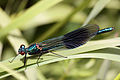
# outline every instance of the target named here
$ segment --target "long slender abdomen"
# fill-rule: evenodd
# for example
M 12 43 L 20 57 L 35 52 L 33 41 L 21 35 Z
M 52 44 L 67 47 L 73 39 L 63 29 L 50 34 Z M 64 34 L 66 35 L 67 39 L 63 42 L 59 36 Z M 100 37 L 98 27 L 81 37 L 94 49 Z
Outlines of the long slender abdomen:
M 99 34 L 109 32 L 115 29 L 113 28 L 115 27 L 108 27 L 110 28 L 106 28 L 98 31 L 97 34 Z

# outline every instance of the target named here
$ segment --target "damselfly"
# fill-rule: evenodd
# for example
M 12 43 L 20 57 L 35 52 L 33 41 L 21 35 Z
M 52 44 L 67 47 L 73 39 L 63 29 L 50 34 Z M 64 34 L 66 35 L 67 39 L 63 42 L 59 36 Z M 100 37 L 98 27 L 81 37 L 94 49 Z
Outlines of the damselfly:
M 24 67 L 26 64 L 26 58 L 27 54 L 32 55 L 38 55 L 37 63 L 37 65 L 40 58 L 43 54 L 50 53 L 54 54 L 61 57 L 67 58 L 67 57 L 57 54 L 53 52 L 54 50 L 63 48 L 64 47 L 68 49 L 73 49 L 80 46 L 84 44 L 96 35 L 99 34 L 111 31 L 115 28 L 111 27 L 107 28 L 100 30 L 99 31 L 99 26 L 94 24 L 91 24 L 84 26 L 78 29 L 73 31 L 66 34 L 65 35 L 50 39 L 43 41 L 42 42 L 33 44 L 26 48 L 24 44 L 22 44 L 18 50 L 18 55 L 21 54 L 21 55 L 25 55 L 24 60 Z M 16 58 L 14 57 L 10 62 L 14 62 L 12 61 Z

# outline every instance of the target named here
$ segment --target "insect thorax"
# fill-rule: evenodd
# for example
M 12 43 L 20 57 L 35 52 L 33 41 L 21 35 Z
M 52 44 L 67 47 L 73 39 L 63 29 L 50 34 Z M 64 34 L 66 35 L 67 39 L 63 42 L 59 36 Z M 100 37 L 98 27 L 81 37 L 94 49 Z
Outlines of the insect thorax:
M 36 44 L 33 44 L 27 48 L 26 49 L 29 55 L 39 54 L 41 51 L 41 50 L 37 48 Z

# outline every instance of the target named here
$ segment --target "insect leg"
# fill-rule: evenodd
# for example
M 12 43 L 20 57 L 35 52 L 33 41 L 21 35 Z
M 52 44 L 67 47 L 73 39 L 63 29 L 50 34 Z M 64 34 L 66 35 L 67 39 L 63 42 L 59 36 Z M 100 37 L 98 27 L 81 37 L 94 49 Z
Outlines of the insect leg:
M 42 55 L 43 54 L 40 54 L 36 62 L 39 67 L 38 61 L 39 63 L 39 60 Z
M 66 56 L 60 55 L 55 53 L 51 51 L 48 51 L 51 53 L 56 55 L 60 57 L 67 58 Z
M 26 58 L 27 54 L 25 54 L 24 61 L 24 66 L 26 70 L 26 64 L 27 56 Z
M 8 62 L 12 63 L 17 56 L 20 54 L 16 54 L 18 55 L 16 56 L 10 61 Z

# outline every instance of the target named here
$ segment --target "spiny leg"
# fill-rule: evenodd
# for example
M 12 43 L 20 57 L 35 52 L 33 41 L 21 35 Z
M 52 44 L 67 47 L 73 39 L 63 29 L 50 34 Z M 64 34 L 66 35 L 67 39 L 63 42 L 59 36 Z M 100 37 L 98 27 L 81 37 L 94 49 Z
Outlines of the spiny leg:
M 60 57 L 67 58 L 66 56 L 60 55 L 55 53 L 51 51 L 48 51 L 51 53 L 56 55 Z

